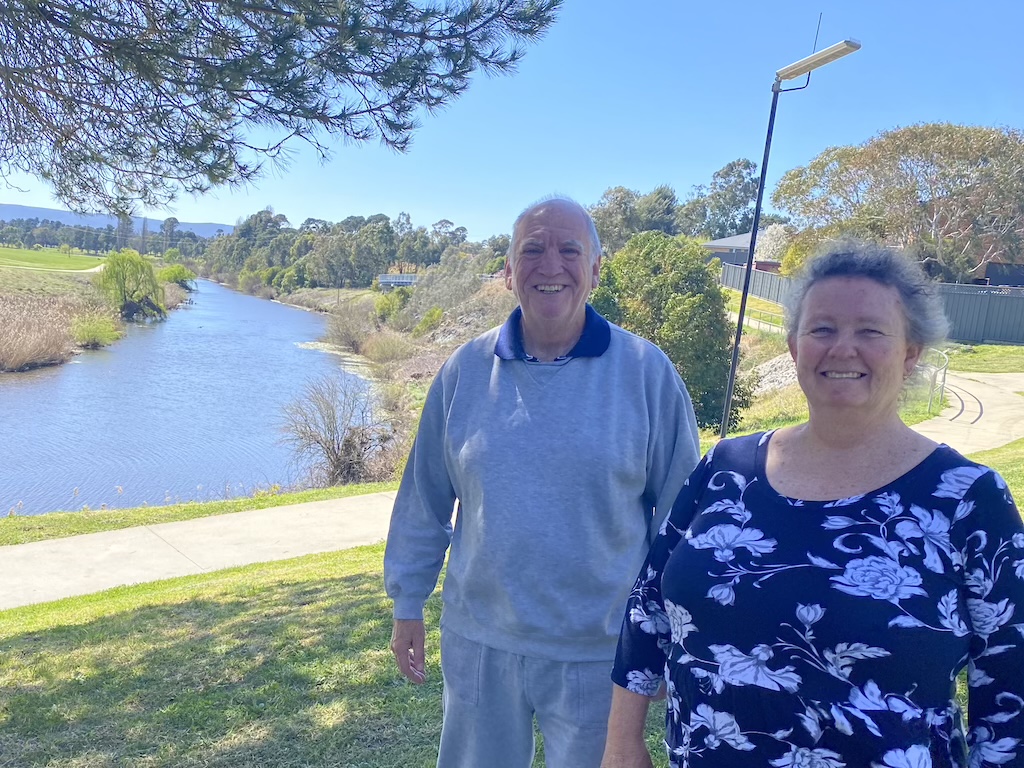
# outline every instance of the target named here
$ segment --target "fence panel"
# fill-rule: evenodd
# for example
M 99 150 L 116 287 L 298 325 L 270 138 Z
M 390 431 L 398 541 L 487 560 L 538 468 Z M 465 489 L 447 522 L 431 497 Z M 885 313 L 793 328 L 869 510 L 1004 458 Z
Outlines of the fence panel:
M 783 304 L 789 289 L 789 280 L 781 275 L 760 270 L 752 270 L 749 294 L 777 303 Z M 745 271 L 745 265 L 722 264 L 722 284 L 738 291 L 742 291 Z
M 974 343 L 990 342 L 995 343 L 1024 344 L 1024 288 L 997 286 L 984 286 L 938 283 L 936 289 L 944 303 L 944 311 L 951 324 L 949 338 L 954 341 Z M 790 278 L 754 269 L 751 276 L 749 294 L 777 303 L 784 303 L 790 284 Z M 721 283 L 725 286 L 742 291 L 745 266 L 722 264 Z

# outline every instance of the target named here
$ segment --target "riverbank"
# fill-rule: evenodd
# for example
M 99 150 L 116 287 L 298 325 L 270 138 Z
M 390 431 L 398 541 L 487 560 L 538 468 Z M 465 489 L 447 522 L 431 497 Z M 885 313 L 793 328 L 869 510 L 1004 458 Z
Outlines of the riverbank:
M 124 336 L 124 325 L 116 309 L 97 287 L 94 276 L 98 269 L 95 257 L 67 256 L 45 248 L 41 251 L 21 250 L 13 256 L 9 253 L 0 253 L 4 258 L 0 260 L 0 325 L 5 331 L 0 337 L 0 373 L 16 373 L 64 363 L 83 351 L 111 345 Z M 187 292 L 176 283 L 164 283 L 164 306 L 169 310 L 187 301 Z M 80 269 L 67 268 L 67 264 L 76 264 Z
M 72 365 L 0 377 L 0 421 L 10 438 L 0 449 L 0 515 L 30 516 L 60 511 L 115 509 L 251 496 L 257 489 L 308 489 L 306 467 L 282 441 L 283 409 L 301 399 L 306 382 L 330 375 L 339 380 L 355 379 L 341 371 L 336 358 L 305 345 L 323 336 L 326 317 L 258 300 L 204 280 L 193 303 L 165 322 L 129 324 L 127 336 L 111 348 L 79 356 Z M 366 383 L 355 380 L 356 393 L 364 392 Z

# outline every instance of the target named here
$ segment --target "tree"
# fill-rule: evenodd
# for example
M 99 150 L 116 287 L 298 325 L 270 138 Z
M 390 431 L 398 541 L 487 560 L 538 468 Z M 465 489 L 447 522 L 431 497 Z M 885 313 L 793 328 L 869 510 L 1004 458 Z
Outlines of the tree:
M 675 209 L 675 231 L 680 234 L 700 238 L 718 239 L 748 232 L 752 230 L 754 209 L 759 185 L 758 167 L 750 160 L 740 158 L 731 162 L 714 173 L 710 187 L 700 185 L 693 187 L 690 197 Z M 762 213 L 759 227 L 764 227 L 774 223 L 787 224 L 789 219 L 772 213 Z
M 74 210 L 131 211 L 137 204 L 160 208 L 182 190 L 194 193 L 255 178 L 267 158 L 279 158 L 294 139 L 310 144 L 323 158 L 328 155 L 324 134 L 359 142 L 377 139 L 397 150 L 407 149 L 421 109 L 435 112 L 466 91 L 475 72 L 512 72 L 528 43 L 540 37 L 553 23 L 562 0 L 273 0 L 127 0 L 115 3 L 89 3 L 78 0 L 10 0 L 0 6 L 0 33 L 4 42 L 4 66 L 0 68 L 0 179 L 21 171 L 49 182 L 58 198 Z
M 1014 129 L 965 126 L 950 124 L 921 124 L 880 133 L 862 145 L 828 148 L 807 165 L 785 173 L 772 198 L 775 206 L 792 212 L 803 227 L 818 230 L 821 238 L 853 233 L 913 251 L 933 273 L 952 281 L 968 280 L 995 258 L 1019 260 L 1024 242 L 1024 133 Z
M 684 237 L 671 237 L 661 232 L 646 232 L 632 238 L 616 257 L 603 263 L 600 284 L 593 295 L 592 305 L 610 320 L 658 345 L 672 361 L 685 382 L 692 399 L 698 423 L 702 428 L 720 425 L 731 359 L 731 333 L 725 310 L 725 300 L 713 271 L 707 263 L 707 251 L 695 240 Z M 750 389 L 746 382 L 739 381 L 734 396 L 734 415 L 750 403 Z
M 116 233 L 116 243 L 115 247 L 119 250 L 125 249 L 129 243 L 134 234 L 134 223 L 132 217 L 125 213 L 118 214 L 118 223 Z
M 131 318 L 138 316 L 164 316 L 166 312 L 163 306 L 163 290 L 156 278 L 151 264 L 136 251 L 129 249 L 123 249 L 107 256 L 98 277 L 98 287 L 110 300 L 122 317 Z
M 792 234 L 786 226 L 781 224 L 771 224 L 762 230 L 759 231 L 755 247 L 755 256 L 757 260 L 781 263 L 789 248 L 792 238 Z
M 373 469 L 380 466 L 383 450 L 392 440 L 392 431 L 376 418 L 372 395 L 358 377 L 342 372 L 308 382 L 301 398 L 285 406 L 281 425 L 282 441 L 291 448 L 297 460 L 307 472 L 313 485 L 323 487 L 381 479 Z
M 176 284 L 185 290 L 191 292 L 196 291 L 196 274 L 183 265 L 179 264 L 174 264 L 163 269 L 156 275 L 159 282 Z
M 675 214 L 678 203 L 676 195 L 673 189 L 666 185 L 661 185 L 636 200 L 635 209 L 639 231 L 660 231 L 671 235 L 677 233 L 675 222 Z
M 606 190 L 597 204 L 590 209 L 605 255 L 611 256 L 619 251 L 631 237 L 639 232 L 636 208 L 639 192 L 618 186 Z
M 163 239 L 162 246 L 162 251 L 166 252 L 168 249 L 176 248 L 179 235 L 178 230 L 180 222 L 176 217 L 169 217 L 162 222 L 160 230 Z

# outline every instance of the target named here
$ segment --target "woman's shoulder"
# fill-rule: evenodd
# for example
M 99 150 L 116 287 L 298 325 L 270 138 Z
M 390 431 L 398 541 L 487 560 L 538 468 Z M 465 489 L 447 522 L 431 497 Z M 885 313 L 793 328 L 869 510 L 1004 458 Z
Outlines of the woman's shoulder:
M 753 433 L 746 435 L 722 439 L 708 450 L 704 458 L 704 463 L 714 470 L 733 470 L 742 469 L 752 473 L 756 467 L 758 454 L 762 450 L 772 435 L 771 431 Z
M 984 506 L 991 510 L 995 506 L 1015 506 L 1007 483 L 996 470 L 967 458 L 948 445 L 941 444 L 919 465 L 902 479 L 914 490 L 906 494 L 919 504 L 937 505 L 952 504 L 957 507 L 956 520 L 965 516 L 964 503 L 984 501 Z

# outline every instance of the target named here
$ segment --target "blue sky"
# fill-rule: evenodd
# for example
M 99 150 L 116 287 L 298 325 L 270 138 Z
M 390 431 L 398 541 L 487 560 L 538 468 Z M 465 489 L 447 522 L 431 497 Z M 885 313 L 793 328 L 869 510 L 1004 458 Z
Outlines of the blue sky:
M 268 205 L 298 226 L 307 216 L 337 221 L 349 215 L 409 213 L 414 224 L 427 226 L 444 217 L 468 229 L 472 240 L 508 231 L 517 213 L 535 199 L 558 191 L 587 205 L 596 203 L 606 188 L 619 185 L 645 192 L 662 183 L 673 187 L 681 199 L 729 161 L 743 156 L 761 163 L 774 71 L 810 54 L 819 12 L 823 13 L 818 49 L 848 37 L 861 41 L 863 49 L 814 73 L 809 89 L 781 96 L 769 168 L 768 192 L 786 170 L 804 164 L 829 145 L 861 143 L 880 131 L 919 122 L 943 122 L 1024 128 L 1024 64 L 1019 30 L 1024 28 L 1024 4 L 1008 0 L 968 3 L 945 0 L 867 0 L 825 3 L 687 2 L 680 0 L 568 0 L 547 37 L 529 49 L 516 74 L 498 78 L 479 77 L 464 96 L 439 114 L 425 116 L 408 153 L 400 155 L 377 145 L 336 145 L 332 159 L 322 166 L 309 152 L 296 152 L 288 168 L 271 169 L 249 189 L 182 198 L 169 211 L 145 211 L 157 220 L 175 214 L 181 221 L 231 223 Z M 0 187 L 0 202 L 59 208 L 40 181 L 18 178 L 27 195 Z

